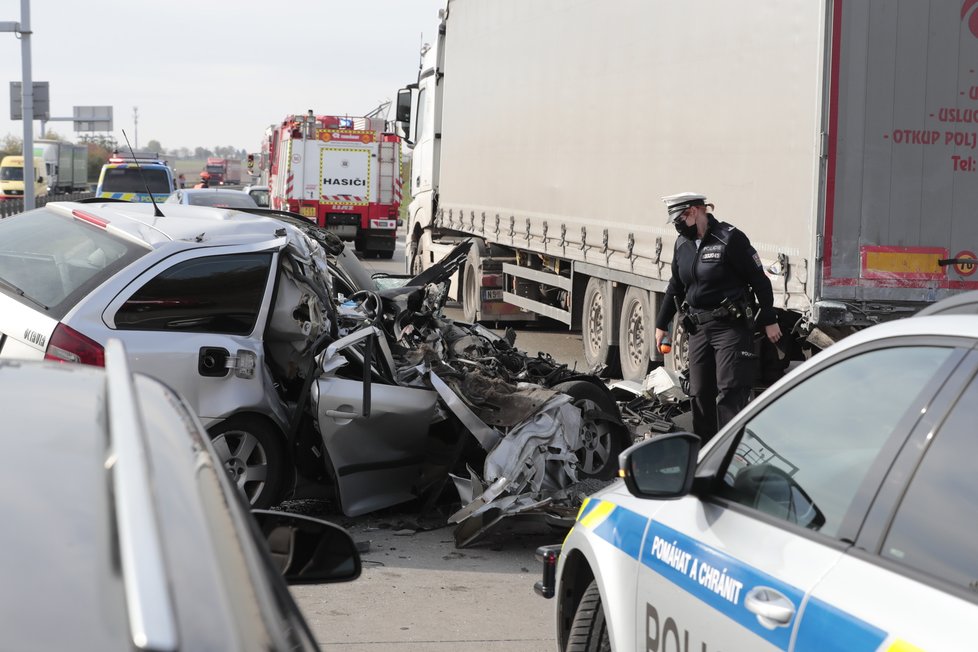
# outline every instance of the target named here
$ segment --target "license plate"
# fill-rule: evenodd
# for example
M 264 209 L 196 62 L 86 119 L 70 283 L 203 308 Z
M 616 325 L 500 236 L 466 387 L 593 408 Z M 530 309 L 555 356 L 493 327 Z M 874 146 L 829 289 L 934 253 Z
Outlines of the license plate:
M 379 229 L 396 229 L 396 220 L 379 220 L 375 219 L 370 221 L 372 228 Z
M 304 206 L 300 207 L 299 214 L 304 217 L 308 217 L 315 218 L 316 216 L 316 207 L 312 206 Z
M 482 300 L 487 301 L 502 300 L 503 296 L 503 289 L 482 289 Z

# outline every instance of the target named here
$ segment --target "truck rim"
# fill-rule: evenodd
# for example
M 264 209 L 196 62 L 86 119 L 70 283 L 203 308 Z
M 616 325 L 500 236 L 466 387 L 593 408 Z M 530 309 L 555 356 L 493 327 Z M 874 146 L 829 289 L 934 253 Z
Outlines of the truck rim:
M 639 367 L 646 363 L 648 346 L 646 338 L 645 317 L 641 303 L 636 300 L 632 300 L 626 310 L 626 332 L 627 336 L 625 344 L 627 354 L 634 367 Z
M 590 350 L 596 355 L 600 350 L 604 339 L 603 329 L 604 325 L 603 296 L 601 292 L 596 292 L 592 295 L 588 310 L 588 323 L 587 344 Z

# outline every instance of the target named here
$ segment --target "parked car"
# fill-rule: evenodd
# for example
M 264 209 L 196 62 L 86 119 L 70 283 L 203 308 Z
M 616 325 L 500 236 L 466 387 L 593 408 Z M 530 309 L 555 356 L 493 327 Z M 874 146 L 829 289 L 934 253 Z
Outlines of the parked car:
M 269 193 L 270 191 L 268 186 L 260 185 L 247 185 L 242 190 L 251 196 L 259 207 L 263 208 L 267 208 L 270 206 Z
M 978 503 L 978 441 L 973 428 L 978 415 L 978 319 L 973 316 L 922 316 L 879 325 L 850 336 L 803 364 L 751 403 L 700 451 L 699 438 L 689 433 L 662 435 L 631 447 L 620 455 L 623 479 L 588 498 L 564 544 L 537 551 L 546 568 L 536 590 L 556 599 L 558 648 L 562 650 L 708 649 L 739 650 L 956 650 L 973 648 L 972 624 L 978 613 L 978 557 L 974 553 Z
M 312 650 L 319 649 L 282 576 L 291 583 L 321 583 L 352 580 L 360 574 L 360 560 L 351 537 L 340 527 L 315 519 L 278 512 L 256 512 L 253 519 L 235 486 L 231 484 L 193 411 L 177 394 L 149 376 L 130 373 L 122 344 L 114 339 L 105 345 L 105 368 L 44 362 L 0 360 L 0 407 L 5 423 L 5 448 L 12 462 L 3 477 L 8 493 L 0 512 L 4 524 L 0 603 L 4 618 L 4 648 L 22 650 Z
M 940 315 L 949 315 L 953 314 L 962 315 L 968 314 L 973 315 L 978 315 L 978 291 L 969 291 L 960 293 L 946 298 L 929 305 L 916 313 L 916 316 Z
M 475 325 L 455 323 L 440 313 L 447 296 L 447 282 L 466 258 L 466 245 L 403 286 L 386 289 L 344 254 L 344 244 L 331 233 L 297 215 L 259 209 L 248 212 L 174 204 L 162 205 L 163 218 L 152 205 L 96 202 L 54 204 L 0 221 L 0 358 L 39 358 L 102 365 L 107 340 L 123 339 L 135 370 L 157 376 L 182 394 L 205 426 L 227 471 L 256 508 L 274 505 L 292 488 L 295 472 L 334 488 L 342 512 L 353 516 L 415 499 L 427 490 L 438 491 L 451 474 L 479 468 L 480 478 L 453 479 L 464 501 L 485 508 L 461 512 L 459 520 L 499 509 L 518 511 L 559 503 L 551 494 L 578 496 L 563 490 L 580 478 L 609 477 L 617 471 L 616 456 L 630 441 L 609 391 L 593 376 L 577 373 L 542 355 L 532 358 L 515 350 L 510 341 Z M 483 489 L 503 478 L 509 483 L 482 496 Z M 471 435 L 479 442 L 473 454 L 465 443 Z
M 249 194 L 239 190 L 220 188 L 195 188 L 191 189 L 178 189 L 169 196 L 164 203 L 169 204 L 182 204 L 228 208 L 255 208 L 259 206 Z

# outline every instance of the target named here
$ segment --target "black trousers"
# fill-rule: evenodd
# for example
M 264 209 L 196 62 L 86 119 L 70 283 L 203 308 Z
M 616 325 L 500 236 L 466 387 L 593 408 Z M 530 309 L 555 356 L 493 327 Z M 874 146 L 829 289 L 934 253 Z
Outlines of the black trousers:
M 752 330 L 745 320 L 726 319 L 714 321 L 698 326 L 696 332 L 690 335 L 688 348 L 690 391 L 693 413 L 693 428 L 704 444 L 710 439 L 747 404 L 756 374 L 757 358 L 753 351 L 753 341 Z

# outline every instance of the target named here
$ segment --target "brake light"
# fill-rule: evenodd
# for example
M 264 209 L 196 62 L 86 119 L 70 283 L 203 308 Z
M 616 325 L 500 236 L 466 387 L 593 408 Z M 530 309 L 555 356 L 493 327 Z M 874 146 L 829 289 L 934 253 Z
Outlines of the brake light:
M 103 228 L 107 227 L 108 221 L 102 219 L 83 211 L 77 209 L 72 211 L 72 215 L 76 218 L 97 226 Z
M 52 334 L 44 356 L 46 360 L 86 364 L 104 367 L 104 350 L 101 345 L 63 324 L 59 323 Z

